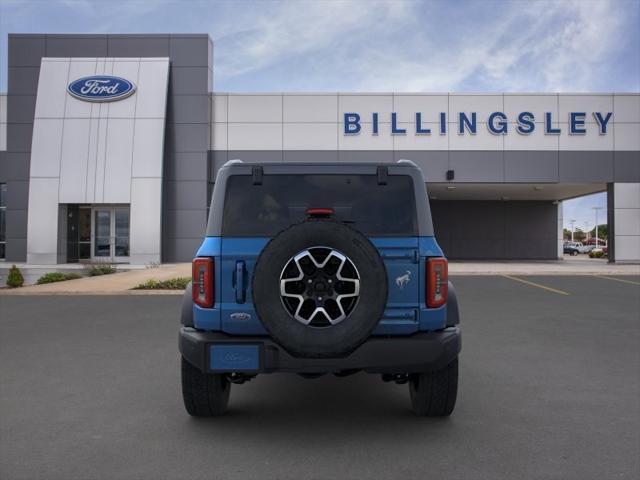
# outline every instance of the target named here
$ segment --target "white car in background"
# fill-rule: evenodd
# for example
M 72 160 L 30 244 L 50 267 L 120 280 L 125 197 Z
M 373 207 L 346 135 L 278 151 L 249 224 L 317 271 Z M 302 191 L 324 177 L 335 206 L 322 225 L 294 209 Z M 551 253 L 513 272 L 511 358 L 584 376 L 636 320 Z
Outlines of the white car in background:
M 591 245 L 583 245 L 582 242 L 564 242 L 564 246 L 565 248 L 574 249 L 578 251 L 578 253 L 589 253 L 592 247 Z

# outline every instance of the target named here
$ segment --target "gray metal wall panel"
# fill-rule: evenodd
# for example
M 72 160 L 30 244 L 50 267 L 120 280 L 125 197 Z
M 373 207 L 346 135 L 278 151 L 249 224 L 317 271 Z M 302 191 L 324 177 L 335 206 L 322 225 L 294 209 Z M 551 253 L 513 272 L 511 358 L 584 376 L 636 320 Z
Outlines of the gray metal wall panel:
M 172 95 L 168 97 L 167 113 L 174 123 L 197 123 L 209 125 L 210 112 L 209 97 L 208 93 L 200 95 Z
M 607 186 L 607 220 L 608 232 L 615 232 L 615 212 L 614 189 L 614 184 L 610 182 Z M 611 263 L 615 262 L 616 258 L 615 253 L 615 241 L 616 235 L 609 234 L 607 239 L 608 251 L 608 262 Z
M 19 181 L 28 182 L 29 175 L 30 161 L 29 153 L 13 152 L 6 151 L 4 160 L 5 166 L 5 172 L 2 180 L 7 181 Z
M 630 182 L 635 183 L 640 182 L 640 151 L 616 151 L 614 154 L 614 182 Z
M 169 89 L 170 95 L 203 95 L 209 93 L 208 82 L 208 67 L 171 67 L 170 77 Z
M 8 34 L 8 63 L 9 67 L 21 67 L 26 66 L 39 67 L 41 58 L 45 55 L 46 44 L 44 35 L 34 35 Z
M 206 200 L 207 190 L 206 179 L 203 181 L 165 181 L 166 193 L 166 198 L 168 202 L 166 208 L 168 210 L 202 210 L 206 209 Z
M 206 226 L 207 187 L 211 161 L 209 153 L 211 112 L 209 95 L 211 90 L 212 64 L 209 35 L 169 34 L 169 53 L 171 64 L 165 144 L 165 189 L 163 197 L 163 261 L 188 261 L 192 259 Z
M 7 156 L 8 156 L 6 151 L 0 151 L 0 183 L 4 183 L 6 180 L 7 176 L 9 173 L 9 171 L 7 163 Z
M 7 107 L 12 113 L 11 121 L 14 123 L 32 124 L 34 119 L 36 99 L 36 95 L 16 95 L 12 94 L 7 96 Z
M 46 37 L 46 57 L 107 57 L 107 35 L 99 35 L 75 36 L 71 38 L 69 35 L 48 35 Z
M 35 95 L 37 91 L 37 87 L 40 68 L 39 65 L 36 67 L 31 66 L 25 67 L 9 67 L 8 72 L 8 91 L 9 95 Z
M 504 182 L 504 157 L 502 151 L 449 151 L 450 167 L 455 173 L 455 181 L 462 182 Z
M 27 209 L 28 202 L 29 182 L 22 180 L 18 180 L 16 181 L 8 181 L 7 186 L 6 201 L 8 210 L 16 209 L 25 210 Z
M 173 59 L 172 64 L 173 67 L 205 67 L 209 68 L 210 63 L 209 58 L 209 40 L 207 36 L 197 35 L 193 36 L 179 35 L 171 35 L 170 42 L 170 52 L 169 56 Z
M 556 242 L 557 224 L 557 206 L 551 202 L 505 202 L 505 247 L 504 258 L 527 259 L 557 259 L 557 246 Z
M 11 110 L 9 113 L 11 118 L 7 124 L 7 151 L 12 153 L 16 152 L 28 154 L 31 150 L 31 145 L 33 128 L 33 124 L 19 123 L 12 123 L 11 119 L 13 118 Z M 28 167 L 26 174 L 22 179 L 28 179 Z
M 200 181 L 208 177 L 207 155 L 200 152 L 178 152 L 165 154 L 164 178 L 169 181 Z
M 283 152 L 283 161 L 286 162 L 327 163 L 338 161 L 338 152 L 334 150 L 332 151 L 305 151 L 287 150 Z
M 200 238 L 185 238 L 167 239 L 163 245 L 163 257 L 170 259 L 169 261 L 176 262 L 190 262 L 193 258 L 198 249 L 202 243 L 203 240 L 201 236 Z
M 604 183 L 613 181 L 613 174 L 614 170 L 613 159 L 613 151 L 559 151 L 559 182 L 574 183 L 595 183 L 599 182 Z
M 355 150 L 351 151 L 347 150 L 342 150 L 338 152 L 338 160 L 341 162 L 374 162 L 389 163 L 393 162 L 393 151 L 365 151 Z
M 131 35 L 108 35 L 106 56 L 113 57 L 170 57 L 169 39 L 169 35 L 143 35 L 139 36 Z
M 206 156 L 208 141 L 209 129 L 207 123 L 174 123 L 165 144 L 169 152 L 203 152 Z
M 559 157 L 557 151 L 504 151 L 505 175 L 505 182 L 557 182 L 559 171 Z
M 27 237 L 27 210 L 6 209 L 6 225 L 11 227 L 10 232 L 7 227 L 7 236 L 10 239 L 22 239 Z
M 185 232 L 190 232 L 190 238 L 202 239 L 204 237 L 206 228 L 206 210 L 179 210 L 167 211 L 165 230 L 164 232 L 167 239 L 185 238 Z M 191 252 L 192 256 L 196 252 Z
M 556 234 L 557 206 L 550 202 L 499 202 L 431 201 L 431 208 L 436 238 L 446 255 L 452 259 L 553 259 L 557 258 Z
M 245 162 L 251 163 L 264 162 L 283 162 L 283 151 L 279 150 L 275 151 L 241 151 L 231 150 L 227 152 L 228 160 L 236 159 L 240 159 Z
M 6 246 L 6 255 L 5 260 L 8 262 L 24 262 L 26 258 L 27 242 L 26 237 L 22 238 L 12 238 L 8 236 Z M 7 230 L 14 227 L 11 224 L 7 223 Z

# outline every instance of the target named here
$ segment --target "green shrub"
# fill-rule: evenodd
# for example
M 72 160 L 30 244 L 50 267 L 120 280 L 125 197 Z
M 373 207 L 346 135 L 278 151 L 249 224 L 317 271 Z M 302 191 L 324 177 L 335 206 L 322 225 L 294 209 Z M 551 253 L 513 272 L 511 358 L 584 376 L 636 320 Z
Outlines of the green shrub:
M 178 277 L 165 280 L 155 280 L 151 279 L 135 287 L 134 286 L 134 290 L 158 290 L 156 289 L 165 290 L 184 290 L 187 286 L 191 279 L 190 277 Z
M 24 284 L 24 279 L 22 274 L 20 270 L 14 265 L 10 268 L 6 283 L 6 285 L 11 288 L 15 288 L 20 287 Z
M 38 279 L 36 283 L 39 284 L 45 284 L 63 281 L 77 279 L 82 278 L 82 276 L 76 273 L 51 272 L 45 274 Z
M 600 250 L 594 251 L 593 250 L 589 252 L 589 257 L 592 258 L 602 258 L 605 256 L 604 251 Z
M 96 276 L 116 273 L 118 271 L 114 265 L 107 263 L 96 263 L 87 265 L 84 269 L 87 276 Z

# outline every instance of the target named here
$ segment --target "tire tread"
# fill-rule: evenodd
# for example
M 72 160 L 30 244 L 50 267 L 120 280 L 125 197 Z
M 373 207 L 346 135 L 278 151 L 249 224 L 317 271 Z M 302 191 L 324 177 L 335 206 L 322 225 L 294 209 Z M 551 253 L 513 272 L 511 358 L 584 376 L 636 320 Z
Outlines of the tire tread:
M 439 371 L 413 374 L 410 381 L 410 394 L 412 406 L 414 413 L 419 416 L 437 417 L 448 416 L 453 412 L 455 405 L 457 396 L 458 376 L 458 359 L 456 358 L 445 367 Z
M 224 414 L 227 408 L 230 390 L 230 383 L 222 374 L 207 374 L 200 371 L 183 358 L 181 358 L 182 391 L 184 404 L 186 410 L 189 415 L 199 417 L 205 417 L 218 416 Z

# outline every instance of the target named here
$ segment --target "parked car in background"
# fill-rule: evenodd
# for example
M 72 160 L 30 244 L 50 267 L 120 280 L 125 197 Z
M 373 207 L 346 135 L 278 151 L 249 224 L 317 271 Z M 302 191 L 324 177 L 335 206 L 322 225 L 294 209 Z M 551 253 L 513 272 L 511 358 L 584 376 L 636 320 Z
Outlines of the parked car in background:
M 588 254 L 590 258 L 600 258 L 607 257 L 608 255 L 608 248 L 607 244 L 602 246 L 598 246 L 597 248 L 593 248 Z
M 585 240 L 584 244 L 587 245 L 591 245 L 595 246 L 596 245 L 596 241 L 595 237 L 593 237 L 586 240 Z M 603 239 L 599 238 L 598 239 L 598 245 L 603 246 L 601 245 L 606 245 L 607 241 Z
M 569 254 L 573 256 L 575 256 L 582 252 L 579 251 L 583 247 L 582 243 L 578 242 L 565 242 L 563 246 L 563 251 L 565 254 Z
M 594 243 L 593 245 L 583 245 L 582 247 L 578 247 L 579 252 L 582 253 L 587 254 L 593 250 L 596 247 Z

